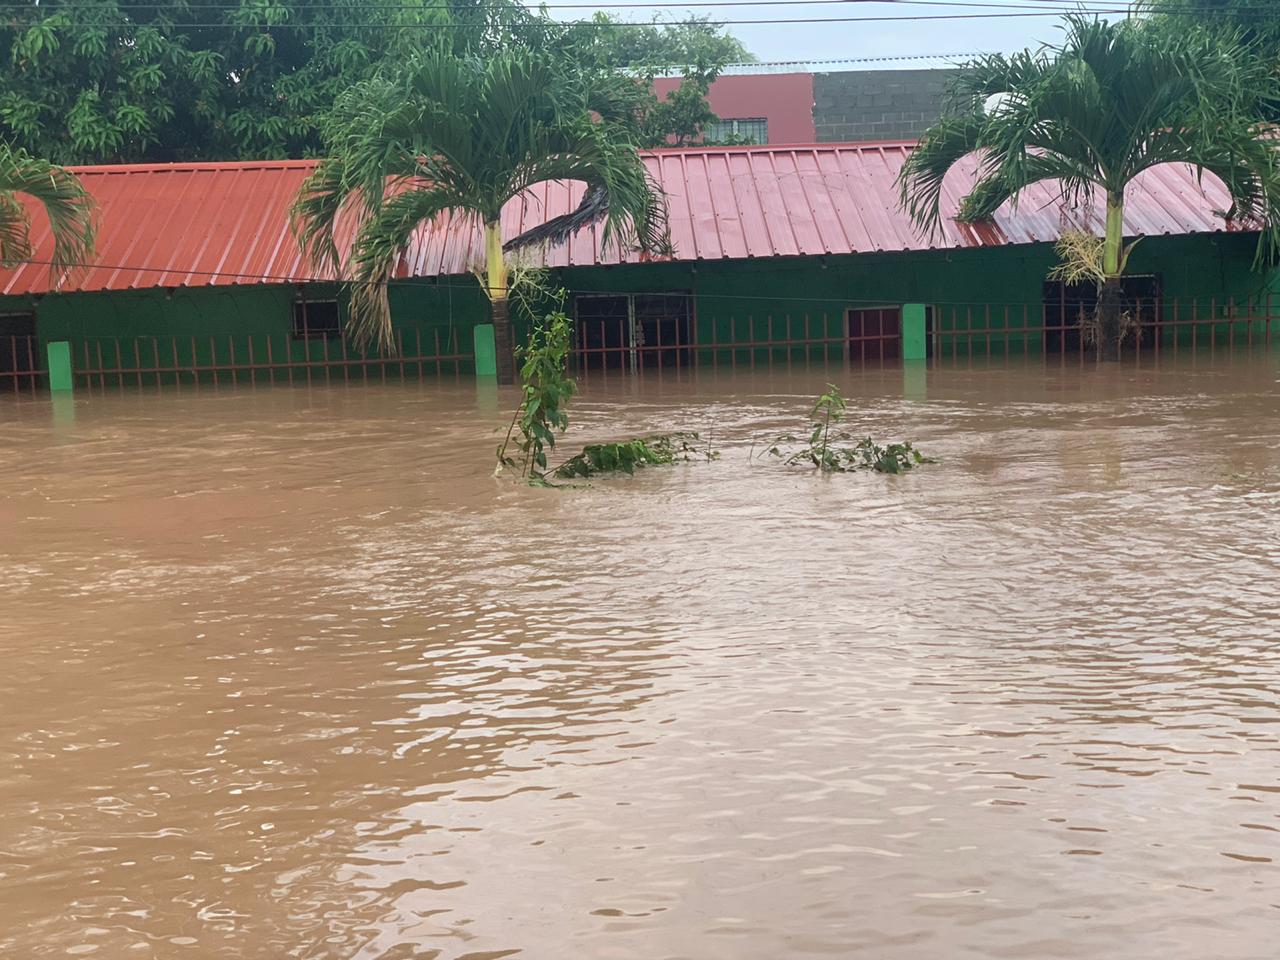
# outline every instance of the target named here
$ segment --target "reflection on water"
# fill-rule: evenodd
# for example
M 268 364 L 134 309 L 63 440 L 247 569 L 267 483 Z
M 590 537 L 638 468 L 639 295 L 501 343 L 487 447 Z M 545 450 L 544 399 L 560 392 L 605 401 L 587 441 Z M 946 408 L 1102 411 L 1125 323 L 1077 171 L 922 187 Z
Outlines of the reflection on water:
M 1269 954 L 1280 915 L 1280 372 L 1272 359 L 1159 369 L 1017 369 L 780 373 L 590 383 L 577 403 L 571 443 L 678 427 L 710 433 L 724 458 L 553 492 L 491 479 L 494 440 L 508 401 L 463 385 L 78 397 L 72 412 L 29 399 L 0 402 L 0 568 L 6 599 L 0 630 L 0 956 L 385 958 L 1066 957 L 1257 958 Z M 854 426 L 883 438 L 910 437 L 943 462 L 905 477 L 818 477 L 749 458 L 753 440 L 793 424 L 829 377 L 855 400 Z

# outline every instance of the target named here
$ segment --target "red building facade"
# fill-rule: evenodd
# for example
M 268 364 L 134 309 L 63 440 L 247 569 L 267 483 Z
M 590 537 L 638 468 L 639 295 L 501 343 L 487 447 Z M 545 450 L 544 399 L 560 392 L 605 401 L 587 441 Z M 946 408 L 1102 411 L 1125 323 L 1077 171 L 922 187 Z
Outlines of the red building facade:
M 706 128 L 703 136 L 708 142 L 724 142 L 733 137 L 760 145 L 780 145 L 883 140 L 915 140 L 939 117 L 948 88 L 956 73 L 955 64 L 941 62 L 902 68 L 810 72 L 802 69 L 806 64 L 757 64 L 733 66 L 711 83 L 707 100 L 721 121 Z M 661 98 L 679 85 L 679 77 L 656 79 L 653 90 Z
M 705 132 L 707 139 L 713 141 L 724 139 L 727 133 L 753 137 L 757 143 L 783 144 L 812 143 L 816 141 L 814 115 L 814 75 L 810 73 L 784 73 L 780 74 L 733 74 L 720 76 L 711 85 L 708 98 L 711 109 L 721 118 L 721 126 Z M 679 86 L 681 78 L 660 78 L 654 81 L 654 92 L 661 98 Z

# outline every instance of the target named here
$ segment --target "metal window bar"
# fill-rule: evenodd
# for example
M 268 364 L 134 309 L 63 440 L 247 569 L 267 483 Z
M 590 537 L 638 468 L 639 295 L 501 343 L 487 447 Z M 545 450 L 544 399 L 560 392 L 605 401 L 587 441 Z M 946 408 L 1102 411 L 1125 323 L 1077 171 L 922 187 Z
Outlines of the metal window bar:
M 0 337 L 0 349 L 7 352 L 8 363 L 0 368 L 0 392 L 10 392 L 17 395 L 38 392 L 47 372 L 38 336 L 26 334 L 8 334 Z

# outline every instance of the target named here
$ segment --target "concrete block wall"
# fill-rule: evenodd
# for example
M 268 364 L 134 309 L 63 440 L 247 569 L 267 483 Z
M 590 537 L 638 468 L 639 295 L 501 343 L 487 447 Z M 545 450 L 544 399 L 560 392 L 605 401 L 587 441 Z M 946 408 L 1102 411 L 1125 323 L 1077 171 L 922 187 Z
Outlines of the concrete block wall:
M 950 83 L 956 71 L 948 69 L 846 71 L 814 74 L 814 119 L 815 136 L 819 142 L 900 139 L 917 139 L 939 116 Z

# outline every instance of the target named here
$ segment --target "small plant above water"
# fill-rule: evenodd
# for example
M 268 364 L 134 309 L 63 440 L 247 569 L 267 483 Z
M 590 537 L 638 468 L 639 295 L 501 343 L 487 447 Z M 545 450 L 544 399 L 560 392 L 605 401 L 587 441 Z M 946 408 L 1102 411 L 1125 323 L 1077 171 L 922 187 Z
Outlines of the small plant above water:
M 549 315 L 531 331 L 528 345 L 522 349 L 520 374 L 522 394 L 504 440 L 497 450 L 498 470 L 505 468 L 518 471 L 521 477 L 535 484 L 545 483 L 548 452 L 554 449 L 558 433 L 563 433 L 568 427 L 567 404 L 576 391 L 576 382 L 566 374 L 566 365 L 570 336 L 570 320 L 561 309 Z M 519 456 L 510 453 L 513 442 Z
M 825 392 L 818 398 L 811 411 L 811 423 L 807 439 L 789 434 L 776 437 L 764 453 L 783 460 L 789 466 L 809 464 L 824 472 L 847 472 L 867 470 L 891 474 L 901 474 L 921 464 L 937 462 L 932 458 L 926 457 L 909 442 L 878 444 L 870 437 L 856 439 L 839 429 L 848 404 L 835 385 L 829 383 Z
M 550 486 L 552 477 L 562 479 L 586 478 L 609 472 L 635 473 L 636 467 L 669 464 L 696 458 L 712 460 L 720 456 L 708 445 L 701 445 L 699 433 L 677 432 L 615 442 L 590 445 L 554 469 L 548 468 L 548 454 L 555 449 L 557 439 L 568 427 L 567 405 L 576 392 L 576 384 L 566 371 L 572 323 L 562 310 L 556 310 L 534 325 L 528 344 L 520 352 L 521 395 L 504 439 L 497 450 L 497 474 L 510 469 L 533 486 Z M 563 303 L 563 290 L 553 295 Z

